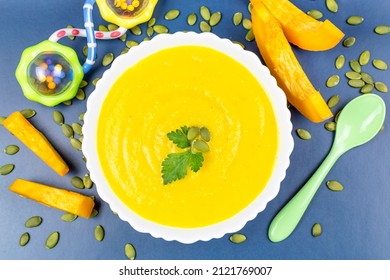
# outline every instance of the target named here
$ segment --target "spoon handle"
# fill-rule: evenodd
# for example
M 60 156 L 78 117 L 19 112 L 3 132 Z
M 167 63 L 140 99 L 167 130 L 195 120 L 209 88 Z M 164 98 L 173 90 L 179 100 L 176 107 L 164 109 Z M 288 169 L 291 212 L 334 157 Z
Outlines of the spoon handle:
M 274 242 L 279 242 L 287 238 L 294 230 L 298 224 L 307 208 L 322 182 L 334 164 L 341 154 L 332 148 L 328 155 L 312 176 L 302 188 L 296 194 L 280 211 L 271 222 L 268 234 L 270 240 Z

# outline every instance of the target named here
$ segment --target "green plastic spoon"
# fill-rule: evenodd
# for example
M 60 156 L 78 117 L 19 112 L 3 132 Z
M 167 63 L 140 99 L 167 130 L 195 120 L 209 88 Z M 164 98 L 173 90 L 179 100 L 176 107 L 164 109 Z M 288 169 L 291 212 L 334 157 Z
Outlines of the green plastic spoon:
M 372 94 L 366 94 L 358 97 L 349 102 L 343 109 L 338 119 L 336 133 L 332 147 L 328 155 L 316 171 L 309 180 L 299 191 L 281 210 L 275 217 L 271 223 L 268 234 L 269 238 L 272 242 L 279 242 L 287 238 L 295 229 L 316 192 L 327 174 L 336 161 L 343 153 L 372 139 L 380 130 L 384 122 L 386 111 L 385 103 L 378 95 Z

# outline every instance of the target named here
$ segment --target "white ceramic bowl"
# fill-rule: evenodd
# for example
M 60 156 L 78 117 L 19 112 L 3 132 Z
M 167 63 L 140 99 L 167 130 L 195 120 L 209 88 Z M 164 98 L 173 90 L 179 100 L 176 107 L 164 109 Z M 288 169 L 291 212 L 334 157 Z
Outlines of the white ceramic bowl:
M 148 233 L 155 237 L 167 240 L 174 240 L 184 243 L 192 243 L 200 240 L 205 241 L 215 238 L 220 238 L 226 234 L 238 231 L 249 221 L 255 218 L 279 192 L 280 184 L 284 177 L 289 164 L 289 158 L 293 148 L 293 140 L 291 134 L 292 126 L 284 92 L 277 86 L 276 81 L 270 74 L 269 70 L 265 67 L 254 53 L 244 50 L 239 46 L 226 39 L 222 39 L 211 33 L 205 33 L 199 34 L 191 32 L 185 33 L 179 32 L 174 34 L 161 34 L 148 41 L 143 42 L 138 46 L 131 48 L 128 53 L 117 57 L 109 70 L 107 70 L 97 84 L 95 90 L 88 99 L 83 129 L 84 136 L 83 151 L 87 159 L 87 167 L 96 186 L 99 196 L 110 205 L 111 209 L 123 220 L 128 222 L 133 228 L 140 232 Z M 97 126 L 101 107 L 110 89 L 120 75 L 127 69 L 149 55 L 166 48 L 184 45 L 206 46 L 218 50 L 231 57 L 246 67 L 258 80 L 263 87 L 273 107 L 278 127 L 279 145 L 274 170 L 265 188 L 251 204 L 229 219 L 209 226 L 197 228 L 178 228 L 166 226 L 145 219 L 134 212 L 121 201 L 112 190 L 105 177 L 97 154 Z

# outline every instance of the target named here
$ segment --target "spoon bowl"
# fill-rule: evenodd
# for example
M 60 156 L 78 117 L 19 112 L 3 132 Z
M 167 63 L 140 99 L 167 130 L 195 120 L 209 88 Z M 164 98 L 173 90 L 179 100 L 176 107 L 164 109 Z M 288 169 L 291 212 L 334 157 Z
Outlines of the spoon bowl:
M 337 122 L 335 138 L 331 149 L 329 153 L 317 170 L 302 188 L 298 192 L 280 211 L 271 222 L 268 234 L 271 241 L 275 242 L 279 242 L 287 238 L 294 230 L 298 224 L 322 182 L 338 158 L 347 151 L 365 143 L 372 139 L 380 130 L 383 125 L 386 113 L 386 107 L 382 98 L 374 94 L 365 94 L 354 99 L 347 104 L 341 112 Z

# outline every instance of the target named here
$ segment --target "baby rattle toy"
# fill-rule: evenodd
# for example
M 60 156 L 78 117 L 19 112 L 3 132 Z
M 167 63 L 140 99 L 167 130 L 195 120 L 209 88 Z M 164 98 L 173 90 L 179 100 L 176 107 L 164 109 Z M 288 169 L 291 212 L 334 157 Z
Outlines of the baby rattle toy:
M 83 7 L 84 25 L 85 29 L 73 28 L 64 28 L 56 31 L 46 40 L 36 45 L 27 48 L 23 52 L 15 74 L 18 81 L 26 98 L 50 107 L 58 105 L 60 103 L 74 98 L 77 93 L 80 84 L 85 74 L 90 71 L 96 60 L 96 50 L 97 46 L 96 39 L 101 39 L 106 40 L 119 38 L 129 29 L 141 23 L 148 21 L 151 17 L 158 0 L 86 0 Z M 74 50 L 70 47 L 59 44 L 57 41 L 65 36 L 76 36 L 87 37 L 88 54 L 85 62 L 81 65 Z M 107 21 L 115 24 L 119 26 L 116 30 L 110 31 L 95 31 L 92 15 L 92 11 L 96 1 L 102 17 Z

